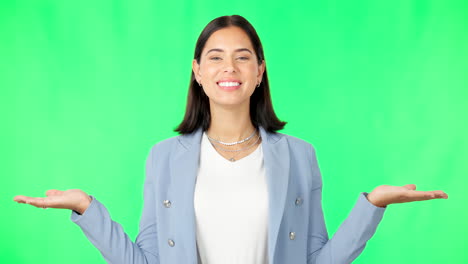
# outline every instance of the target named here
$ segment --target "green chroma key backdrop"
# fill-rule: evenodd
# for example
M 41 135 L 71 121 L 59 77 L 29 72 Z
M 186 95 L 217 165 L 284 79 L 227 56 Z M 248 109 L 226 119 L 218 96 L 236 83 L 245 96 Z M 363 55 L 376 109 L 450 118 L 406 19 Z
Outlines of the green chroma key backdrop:
M 0 3 L 0 34 L 1 192 L 0 263 L 106 263 L 100 254 L 71 220 L 69 210 L 50 209 L 44 210 L 13 202 L 14 195 L 44 196 L 47 189 L 81 189 L 94 196 L 106 205 L 115 221 L 121 224 L 132 239 L 136 237 L 141 213 L 145 161 L 150 148 L 159 141 L 176 135 L 173 130 L 183 117 L 195 42 L 203 27 L 216 16 L 242 14 L 256 27 L 264 46 L 274 105 L 279 117 L 289 123 L 282 132 L 307 140 L 315 146 L 323 178 L 323 206 L 329 234 L 333 235 L 354 205 L 361 191 L 369 192 L 380 184 L 399 185 L 414 183 L 422 190 L 445 190 L 450 199 L 390 205 L 376 233 L 355 263 L 468 263 L 466 209 L 468 110 L 468 4 L 464 1 L 437 0 L 417 1 L 212 1 L 110 0 L 100 1 L 16 0 Z

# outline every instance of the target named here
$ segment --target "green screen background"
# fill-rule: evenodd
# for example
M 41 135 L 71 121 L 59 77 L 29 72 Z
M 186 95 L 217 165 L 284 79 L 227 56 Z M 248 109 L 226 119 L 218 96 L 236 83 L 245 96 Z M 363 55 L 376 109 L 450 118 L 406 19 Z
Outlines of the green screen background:
M 380 184 L 399 185 L 414 183 L 421 190 L 445 190 L 450 199 L 390 205 L 376 233 L 355 263 L 468 263 L 466 240 L 468 233 L 465 187 L 468 167 L 467 118 L 468 4 L 463 1 L 256 1 L 183 1 L 115 0 L 111 1 L 17 0 L 0 3 L 0 105 L 1 121 L 0 142 L 1 152 L 0 235 L 0 263 L 105 263 L 100 254 L 70 219 L 70 210 L 41 209 L 12 202 L 14 195 L 44 196 L 46 190 L 79 188 L 93 195 L 103 203 L 132 239 L 136 238 L 142 206 L 145 157 L 154 144 L 175 134 L 173 130 L 183 117 L 195 42 L 202 29 L 211 19 L 222 15 L 241 14 L 256 27 L 264 45 L 274 105 L 279 117 L 289 123 L 282 132 L 307 140 L 315 146 L 324 182 L 323 199 L 325 216 L 329 234 L 333 234 L 348 214 L 362 191 L 370 191 Z

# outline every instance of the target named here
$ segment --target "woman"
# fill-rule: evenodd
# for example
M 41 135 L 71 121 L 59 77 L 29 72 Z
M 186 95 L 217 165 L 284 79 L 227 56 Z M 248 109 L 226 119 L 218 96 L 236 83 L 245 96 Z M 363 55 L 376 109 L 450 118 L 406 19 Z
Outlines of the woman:
M 395 186 L 379 186 L 370 193 L 361 193 L 355 206 L 333 237 L 329 241 L 321 206 L 322 181 L 313 147 L 308 142 L 277 132 L 286 125 L 276 117 L 271 102 L 262 45 L 253 27 L 243 17 L 234 15 L 216 18 L 207 25 L 199 37 L 196 46 L 186 112 L 184 119 L 177 129 L 181 135 L 162 141 L 153 147 L 147 160 L 144 193 L 144 207 L 140 225 L 140 231 L 135 243 L 130 240 L 118 223 L 112 221 L 105 207 L 95 198 L 79 190 L 48 190 L 46 198 L 15 196 L 15 201 L 45 208 L 66 208 L 72 210 L 71 220 L 80 226 L 87 237 L 99 250 L 109 263 L 288 263 L 349 263 L 357 257 L 373 234 L 388 204 L 449 197 L 442 191 L 415 191 L 415 185 Z

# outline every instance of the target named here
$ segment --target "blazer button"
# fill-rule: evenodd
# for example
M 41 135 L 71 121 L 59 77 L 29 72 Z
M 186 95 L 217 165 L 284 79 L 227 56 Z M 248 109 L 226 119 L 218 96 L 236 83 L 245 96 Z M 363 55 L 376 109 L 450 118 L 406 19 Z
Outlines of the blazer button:
M 175 246 L 175 242 L 171 239 L 170 240 L 169 238 L 168 243 L 170 247 L 174 247 Z
M 289 235 L 290 240 L 294 240 L 295 238 L 295 232 L 290 232 Z
M 303 200 L 301 197 L 297 197 L 295 201 L 295 205 L 298 206 L 302 204 Z
M 171 206 L 171 201 L 169 200 L 164 200 L 163 203 L 166 208 L 170 208 Z

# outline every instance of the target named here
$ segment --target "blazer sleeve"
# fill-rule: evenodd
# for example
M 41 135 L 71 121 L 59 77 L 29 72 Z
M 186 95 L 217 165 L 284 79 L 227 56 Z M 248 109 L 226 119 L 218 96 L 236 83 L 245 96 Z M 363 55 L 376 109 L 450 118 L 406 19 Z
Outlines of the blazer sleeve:
M 308 243 L 308 264 L 338 264 L 351 263 L 363 250 L 367 242 L 373 235 L 384 214 L 385 208 L 375 206 L 367 200 L 365 192 L 361 193 L 355 205 L 348 216 L 330 240 L 328 235 L 325 224 L 322 207 L 322 181 L 314 149 L 311 145 L 310 148 L 310 155 L 312 158 L 313 183 L 317 186 L 311 191 L 309 205 L 310 207 Z
M 134 244 L 120 224 L 112 220 L 108 211 L 102 203 L 92 196 L 92 201 L 86 211 L 81 215 L 72 210 L 71 220 L 78 225 L 91 243 L 97 248 L 108 263 L 117 264 L 138 264 L 159 263 L 156 221 L 155 203 L 154 180 L 152 176 L 154 171 L 153 164 L 153 147 L 146 161 L 146 178 L 144 186 L 144 202 L 143 211 L 139 227 L 139 233 Z

